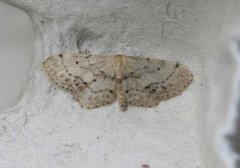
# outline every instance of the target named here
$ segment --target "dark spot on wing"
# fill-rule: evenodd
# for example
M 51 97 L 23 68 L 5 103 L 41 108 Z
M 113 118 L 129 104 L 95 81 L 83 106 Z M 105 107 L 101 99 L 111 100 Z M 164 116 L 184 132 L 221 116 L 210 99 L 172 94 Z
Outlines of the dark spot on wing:
M 156 91 L 156 89 L 153 89 L 149 92 L 151 93 L 155 93 Z
M 66 77 L 65 82 L 69 82 L 71 80 L 67 78 Z
M 117 83 L 122 84 L 123 80 L 123 78 L 117 78 Z
M 145 85 L 144 89 L 148 89 L 152 86 L 150 85 L 146 86 Z
M 164 86 L 160 87 L 164 90 L 166 90 L 168 89 Z

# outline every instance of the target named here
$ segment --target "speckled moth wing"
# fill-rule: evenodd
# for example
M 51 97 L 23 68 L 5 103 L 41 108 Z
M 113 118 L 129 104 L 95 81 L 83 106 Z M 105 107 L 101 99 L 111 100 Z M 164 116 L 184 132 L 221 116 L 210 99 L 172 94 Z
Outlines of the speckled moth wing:
M 126 65 L 124 69 L 125 70 L 123 75 L 125 79 L 125 90 L 127 102 L 132 106 L 153 107 L 158 105 L 160 101 L 170 99 L 168 98 L 174 97 L 181 94 L 191 83 L 193 79 L 193 76 L 188 68 L 185 67 L 185 66 L 175 62 L 160 60 L 153 59 L 140 57 L 127 57 Z
M 113 103 L 116 99 L 116 93 L 115 89 L 114 80 L 111 78 L 110 78 L 103 76 L 98 76 L 95 81 L 87 84 L 87 87 L 80 91 L 76 91 L 72 92 L 74 99 L 78 101 L 81 107 L 83 107 L 89 109 L 95 108 L 108 105 Z
M 61 87 L 71 92 L 73 96 L 79 103 L 81 107 L 90 108 L 94 108 L 110 104 L 116 99 L 116 95 L 114 87 L 114 82 L 113 57 L 109 56 L 96 56 L 81 54 L 82 55 L 72 54 L 58 54 L 60 55 L 48 57 L 43 63 L 43 70 L 47 73 L 50 80 L 51 80 Z
M 98 77 L 102 75 L 109 76 L 114 76 L 113 70 L 111 69 L 113 65 L 112 61 L 114 57 L 104 56 L 100 56 L 102 57 L 83 54 L 80 55 L 76 54 L 60 54 L 56 56 L 51 56 L 46 59 L 43 63 L 42 69 L 47 73 L 47 74 L 50 80 L 51 80 L 61 87 L 68 90 L 72 91 L 73 90 L 84 88 L 87 83 L 89 83 Z

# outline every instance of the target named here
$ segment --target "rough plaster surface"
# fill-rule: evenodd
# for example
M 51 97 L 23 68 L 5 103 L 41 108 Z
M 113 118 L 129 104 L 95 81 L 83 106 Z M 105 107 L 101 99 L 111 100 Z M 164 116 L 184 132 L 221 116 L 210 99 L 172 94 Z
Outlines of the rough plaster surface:
M 25 90 L 23 98 L 27 100 L 27 104 L 19 104 L 13 108 L 4 111 L 0 116 L 0 167 L 8 168 L 17 167 L 26 168 L 39 167 L 43 168 L 76 167 L 93 168 L 97 167 L 122 168 L 141 168 L 144 163 L 153 168 L 174 168 L 178 167 L 191 168 L 200 168 L 227 167 L 216 152 L 215 138 L 226 121 L 227 102 L 220 107 L 213 103 L 220 96 L 227 95 L 225 99 L 230 100 L 231 87 L 217 83 L 218 79 L 212 79 L 219 71 L 222 65 L 230 67 L 226 73 L 232 73 L 234 66 L 231 56 L 227 59 L 231 66 L 227 66 L 223 57 L 219 52 L 219 43 L 227 11 L 236 2 L 224 0 L 205 0 L 201 1 L 195 0 L 154 0 L 133 0 L 129 1 L 107 0 L 100 1 L 96 0 L 83 1 L 75 0 L 64 1 L 58 0 L 51 1 L 43 0 L 39 1 L 19 0 L 1 0 L 23 10 L 30 16 L 36 34 L 35 53 L 31 69 L 29 73 L 28 90 Z M 144 55 L 155 58 L 177 61 L 188 66 L 194 74 L 195 81 L 183 95 L 162 103 L 156 108 L 151 109 L 135 108 L 129 108 L 126 113 L 119 112 L 117 103 L 110 106 L 92 110 L 84 110 L 72 99 L 71 95 L 53 86 L 47 79 L 46 75 L 41 72 L 40 67 L 42 60 L 51 54 L 62 52 L 82 52 L 86 51 L 96 54 L 111 54 Z M 225 89 L 223 85 L 227 88 L 224 93 L 219 92 L 218 88 Z M 213 68 L 205 67 L 213 64 Z M 221 154 L 221 148 L 217 151 Z M 216 90 L 215 86 L 219 86 Z

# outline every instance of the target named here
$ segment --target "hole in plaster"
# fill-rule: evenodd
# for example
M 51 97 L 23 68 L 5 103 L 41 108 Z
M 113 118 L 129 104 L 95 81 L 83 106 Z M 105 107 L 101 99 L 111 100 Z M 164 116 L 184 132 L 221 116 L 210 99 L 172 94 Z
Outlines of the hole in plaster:
M 34 34 L 32 28 L 30 20 L 27 14 L 20 10 L 16 8 L 10 6 L 4 3 L 0 2 L 0 64 L 0 76 L 1 80 L 0 85 L 0 111 L 6 108 L 8 108 L 16 104 L 20 99 L 24 90 L 25 85 L 27 81 L 27 75 L 32 61 L 30 56 L 33 55 Z
M 77 47 L 79 51 L 79 53 L 90 53 L 92 48 L 96 46 L 91 45 L 94 44 L 94 40 L 96 42 L 101 36 L 102 35 L 97 35 L 97 34 L 87 29 L 83 29 L 80 31 L 79 32 L 77 36 Z

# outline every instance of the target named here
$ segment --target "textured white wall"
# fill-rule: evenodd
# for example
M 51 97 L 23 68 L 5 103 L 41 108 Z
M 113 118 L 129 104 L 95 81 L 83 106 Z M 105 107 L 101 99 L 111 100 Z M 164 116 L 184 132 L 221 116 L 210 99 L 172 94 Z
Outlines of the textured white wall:
M 147 164 L 152 168 L 158 167 L 171 168 L 181 167 L 188 168 L 201 168 L 226 167 L 216 152 L 214 142 L 219 130 L 225 123 L 226 114 L 223 110 L 216 114 L 211 105 L 218 95 L 211 94 L 216 92 L 215 86 L 216 80 L 211 81 L 212 77 L 219 73 L 216 69 L 223 66 L 215 62 L 222 59 L 218 46 L 221 39 L 223 27 L 229 8 L 234 2 L 225 0 L 180 0 L 176 1 L 152 0 L 148 1 L 142 0 L 90 0 L 86 1 L 72 0 L 65 1 L 61 0 L 50 1 L 46 0 L 37 1 L 21 0 L 1 0 L 25 11 L 30 17 L 36 34 L 35 53 L 27 84 L 29 89 L 25 90 L 23 99 L 29 103 L 16 106 L 11 110 L 0 115 L 0 167 L 8 168 L 17 167 L 31 168 L 36 167 L 43 168 L 76 167 L 93 168 L 97 167 L 122 168 L 141 168 L 143 164 Z M 119 112 L 117 103 L 110 106 L 92 110 L 82 110 L 69 94 L 57 88 L 51 84 L 40 70 L 41 61 L 49 55 L 61 52 L 82 52 L 86 50 L 95 54 L 111 54 L 144 55 L 149 57 L 177 61 L 188 66 L 193 72 L 195 79 L 194 83 L 182 95 L 162 103 L 158 107 L 150 109 L 136 108 L 129 108 L 126 113 Z M 229 73 L 235 70 L 229 66 Z M 229 61 L 232 64 L 232 58 L 228 57 Z M 205 67 L 214 64 L 213 68 Z M 228 105 L 222 104 L 225 109 Z M 225 93 L 231 93 L 228 89 Z

